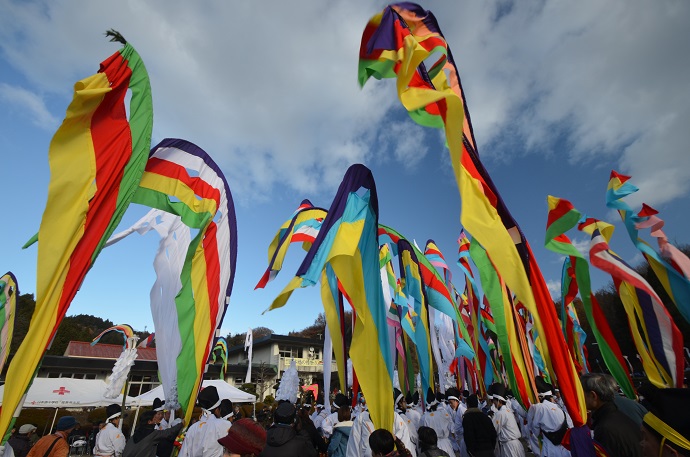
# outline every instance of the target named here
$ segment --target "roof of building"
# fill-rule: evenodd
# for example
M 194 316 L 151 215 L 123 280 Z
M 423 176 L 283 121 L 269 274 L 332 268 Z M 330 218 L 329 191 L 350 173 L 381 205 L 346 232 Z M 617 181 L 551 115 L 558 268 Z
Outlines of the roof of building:
M 322 339 L 307 338 L 275 334 L 271 334 L 260 338 L 253 341 L 253 347 L 259 347 L 276 343 L 281 344 L 291 344 L 305 346 L 323 347 L 324 343 Z M 229 354 L 244 351 L 244 344 L 231 347 L 228 351 Z
M 106 359 L 118 359 L 123 350 L 123 346 L 110 344 L 96 344 L 92 346 L 89 342 L 70 341 L 64 354 L 67 357 L 91 358 Z M 137 348 L 137 360 L 148 360 L 157 361 L 156 348 Z

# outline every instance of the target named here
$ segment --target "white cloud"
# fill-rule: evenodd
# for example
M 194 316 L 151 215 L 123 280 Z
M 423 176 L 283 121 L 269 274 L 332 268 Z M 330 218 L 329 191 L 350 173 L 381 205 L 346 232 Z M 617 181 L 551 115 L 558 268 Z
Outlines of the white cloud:
M 38 95 L 23 88 L 0 82 L 0 99 L 6 103 L 5 107 L 10 107 L 14 110 L 28 116 L 32 123 L 39 128 L 50 131 L 55 129 L 58 124 L 58 120 L 48 110 L 42 98 Z
M 146 63 L 154 86 L 155 137 L 185 137 L 211 152 L 229 176 L 238 199 L 265 198 L 276 185 L 301 192 L 337 185 L 346 164 L 378 158 L 382 153 L 375 145 L 400 132 L 390 158 L 415 165 L 427 152 L 417 130 L 390 121 L 390 108 L 399 105 L 393 85 L 373 81 L 362 91 L 356 85 L 358 44 L 365 23 L 380 7 L 365 1 L 239 3 L 235 2 L 131 1 L 108 5 L 98 2 L 20 2 L 0 0 L 0 45 L 4 58 L 42 92 L 68 98 L 73 82 L 96 71 L 96 63 L 118 48 L 104 40 L 102 32 L 114 26 L 135 45 Z M 690 191 L 690 160 L 687 122 L 690 118 L 690 60 L 686 58 L 690 32 L 690 3 L 671 0 L 602 2 L 589 0 L 581 2 L 429 2 L 452 48 L 459 67 L 482 156 L 509 161 L 515 158 L 516 143 L 538 153 L 556 154 L 571 162 L 616 163 L 620 172 L 630 174 L 642 191 L 631 199 L 657 205 L 685 195 Z M 567 150 L 552 150 L 557 145 L 567 144 Z
M 554 300 L 560 300 L 561 298 L 561 284 L 559 280 L 547 280 L 546 284 L 551 296 Z

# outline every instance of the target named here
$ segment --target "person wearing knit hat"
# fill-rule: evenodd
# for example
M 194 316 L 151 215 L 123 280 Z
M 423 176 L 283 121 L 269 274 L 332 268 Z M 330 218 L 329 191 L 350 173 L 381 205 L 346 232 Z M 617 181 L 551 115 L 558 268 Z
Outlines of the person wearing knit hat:
M 498 451 L 498 457 L 524 457 L 525 454 L 523 446 L 520 441 L 521 433 L 516 421 L 513 412 L 507 408 L 506 387 L 500 383 L 492 385 L 493 401 L 495 412 L 492 418 L 493 423 L 497 433 Z
M 78 424 L 76 420 L 73 416 L 63 416 L 58 421 L 56 427 L 56 433 L 44 436 L 36 442 L 28 453 L 26 457 L 66 457 L 69 455 L 70 447 L 67 440 L 70 434 L 76 428 Z
M 97 436 L 96 441 L 96 445 L 94 449 L 94 455 L 101 457 L 119 457 L 123 453 L 126 442 L 125 436 L 119 428 L 119 424 L 122 416 L 121 407 L 117 404 L 111 404 L 106 407 L 106 425 Z
M 640 394 L 644 395 L 648 410 L 643 419 L 641 430 L 642 436 L 641 446 L 644 456 L 655 457 L 690 456 L 690 420 L 687 412 L 690 408 L 690 389 L 684 388 L 670 388 L 660 389 L 650 385 L 640 387 Z
M 258 456 L 265 446 L 267 434 L 263 427 L 255 421 L 246 417 L 235 422 L 228 432 L 226 436 L 217 441 L 224 449 L 224 455 L 227 457 L 253 457 Z
M 439 407 L 439 399 L 443 399 L 442 394 L 435 395 L 429 387 L 427 394 L 427 410 L 422 417 L 419 425 L 429 427 L 435 430 L 437 434 L 437 444 L 438 448 L 446 452 L 450 455 L 454 455 L 453 445 L 450 439 L 453 428 L 453 420 L 448 410 L 444 407 Z
M 633 457 L 642 456 L 639 427 L 628 417 L 618 410 L 614 402 L 614 396 L 617 395 L 618 385 L 611 375 L 599 373 L 587 373 L 581 376 L 581 382 L 587 408 L 591 415 L 593 438 L 602 446 L 610 457 L 621 457 L 626 456 Z
M 14 452 L 14 457 L 26 457 L 31 448 L 31 444 L 30 439 L 32 434 L 36 431 L 37 427 L 31 424 L 24 424 L 19 429 L 17 433 L 12 435 L 8 440 L 7 445 L 11 446 Z

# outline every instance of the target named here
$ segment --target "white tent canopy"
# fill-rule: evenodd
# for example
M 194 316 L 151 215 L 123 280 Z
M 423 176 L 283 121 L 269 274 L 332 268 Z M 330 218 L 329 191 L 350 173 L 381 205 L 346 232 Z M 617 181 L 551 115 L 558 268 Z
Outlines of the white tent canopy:
M 65 408 L 100 407 L 115 403 L 122 404 L 122 394 L 113 399 L 102 397 L 106 390 L 106 382 L 102 380 L 95 380 L 64 378 L 35 378 L 27 394 L 23 407 L 28 408 Z M 132 405 L 135 400 L 131 397 L 127 397 L 126 406 Z M 0 386 L 0 400 L 4 394 L 4 386 Z
M 222 380 L 204 380 L 202 383 L 202 389 L 210 386 L 214 386 L 217 388 L 220 399 L 228 399 L 235 403 L 252 403 L 256 402 L 256 396 L 241 390 L 233 386 Z M 154 399 L 157 398 L 164 400 L 163 386 L 159 386 L 133 399 L 135 405 L 146 406 L 152 405 Z

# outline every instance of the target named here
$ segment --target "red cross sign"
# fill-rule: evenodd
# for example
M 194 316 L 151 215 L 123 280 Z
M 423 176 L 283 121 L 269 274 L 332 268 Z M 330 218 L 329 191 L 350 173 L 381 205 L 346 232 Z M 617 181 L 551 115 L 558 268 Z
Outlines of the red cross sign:
M 60 387 L 58 390 L 54 390 L 53 393 L 57 393 L 59 395 L 66 395 L 64 394 L 69 393 L 71 392 L 64 387 Z

